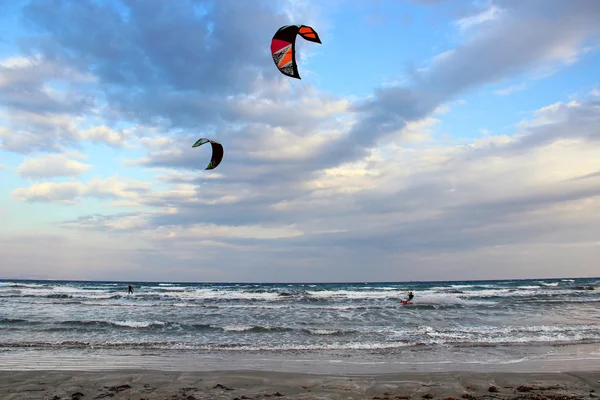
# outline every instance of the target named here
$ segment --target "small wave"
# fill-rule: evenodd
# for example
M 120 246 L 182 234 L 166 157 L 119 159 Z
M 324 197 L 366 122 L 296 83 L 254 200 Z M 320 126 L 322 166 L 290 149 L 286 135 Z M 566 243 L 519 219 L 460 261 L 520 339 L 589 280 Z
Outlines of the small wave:
M 52 348 L 71 349 L 86 348 L 109 349 L 146 349 L 169 350 L 194 350 L 217 351 L 245 351 L 249 352 L 258 351 L 304 351 L 327 350 L 380 350 L 407 347 L 416 344 L 395 342 L 385 343 L 337 343 L 315 344 L 292 344 L 270 345 L 251 345 L 243 343 L 211 344 L 198 344 L 168 341 L 164 342 L 106 342 L 64 340 L 66 341 L 42 341 L 20 342 L 0 342 L 0 348 Z
M 142 328 L 146 328 L 163 327 L 169 323 L 158 321 L 134 321 L 130 320 L 122 321 L 114 321 L 92 320 L 70 320 L 68 321 L 63 321 L 58 323 L 59 325 L 64 327 L 79 328 L 83 327 L 106 328 L 132 328 L 137 329 Z
M 362 332 L 354 329 L 332 329 L 277 326 L 257 325 L 228 325 L 179 323 L 164 321 L 133 321 L 129 320 L 121 321 L 111 321 L 93 320 L 79 321 L 73 320 L 71 321 L 63 321 L 57 324 L 43 324 L 37 321 L 36 324 L 43 326 L 38 330 L 51 332 L 72 331 L 93 330 L 97 329 L 104 330 L 122 329 L 139 330 L 171 330 L 175 329 L 179 331 L 195 331 L 233 333 L 271 334 L 282 333 L 292 333 L 310 335 L 341 335 Z M 8 320 L 4 323 L 21 324 L 32 324 L 32 322 L 24 320 Z M 1 324 L 5 320 L 0 320 Z
M 34 284 L 34 283 L 27 284 L 23 283 L 5 282 L 0 282 L 0 288 L 5 287 L 21 289 L 23 288 L 28 289 L 38 289 L 51 287 L 51 285 Z
M 226 326 L 222 327 L 211 325 L 211 329 L 212 328 L 218 329 L 227 332 L 237 332 L 260 333 L 266 333 L 287 332 L 291 332 L 295 330 L 292 328 L 279 327 L 267 326 Z
M 64 294 L 51 294 L 43 296 L 46 298 L 63 299 L 69 299 L 74 297 L 72 295 Z
M 308 333 L 315 335 L 340 335 L 352 333 L 357 332 L 354 330 L 340 330 L 320 329 L 307 329 Z
M 432 348 L 440 344 L 450 345 L 459 348 L 472 348 L 491 347 L 548 345 L 547 341 L 530 342 L 526 343 L 522 342 L 498 341 L 494 342 L 468 343 L 450 340 L 442 341 L 409 341 L 405 340 L 364 342 L 337 342 L 315 343 L 258 344 L 238 343 L 218 343 L 204 344 L 179 341 L 158 341 L 152 342 L 120 341 L 93 341 L 61 340 L 63 341 L 36 341 L 6 342 L 0 341 L 0 348 L 38 348 L 71 349 L 89 348 L 100 349 L 135 349 L 158 350 L 188 350 L 218 352 L 292 352 L 305 351 L 309 352 L 318 351 L 361 351 L 378 352 L 382 350 Z M 576 344 L 591 344 L 598 343 L 598 340 L 580 340 Z M 551 343 L 557 345 L 565 345 L 574 343 L 557 340 Z
M 38 321 L 31 321 L 23 319 L 13 318 L 0 318 L 0 324 L 40 324 L 40 322 Z

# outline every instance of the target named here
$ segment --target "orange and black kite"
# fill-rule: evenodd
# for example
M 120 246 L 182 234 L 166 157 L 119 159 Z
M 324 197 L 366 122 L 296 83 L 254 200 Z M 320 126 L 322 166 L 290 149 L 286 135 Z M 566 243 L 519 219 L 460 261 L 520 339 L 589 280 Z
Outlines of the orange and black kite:
M 322 43 L 318 35 L 312 27 L 301 25 L 286 25 L 279 29 L 272 38 L 271 47 L 272 56 L 275 64 L 282 74 L 295 78 L 301 79 L 298 72 L 295 53 L 295 41 L 298 34 L 306 40 L 320 44 Z

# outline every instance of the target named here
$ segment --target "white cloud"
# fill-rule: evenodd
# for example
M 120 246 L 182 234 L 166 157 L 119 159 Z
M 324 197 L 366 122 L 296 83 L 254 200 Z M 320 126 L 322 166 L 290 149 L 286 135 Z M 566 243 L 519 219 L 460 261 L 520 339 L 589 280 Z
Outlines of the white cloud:
M 248 157 L 258 160 L 298 160 L 311 158 L 319 148 L 329 140 L 331 140 L 330 136 L 323 135 L 317 136 L 303 136 L 295 134 L 289 130 L 277 127 L 273 128 L 257 127 L 255 132 L 251 132 L 247 138 L 241 140 L 246 146 Z
M 493 94 L 501 95 L 505 96 L 517 91 L 522 91 L 526 89 L 528 84 L 522 83 L 521 84 L 515 85 L 510 86 L 504 89 L 495 90 Z
M 82 117 L 75 117 L 68 113 L 40 113 L 23 109 L 12 109 L 10 110 L 0 110 L 0 124 L 5 120 L 5 126 L 0 125 L 0 148 L 14 152 L 27 153 L 38 151 L 59 150 L 64 151 L 68 148 L 76 146 L 83 142 L 104 143 L 113 147 L 126 147 L 128 136 L 126 131 L 117 131 L 104 125 L 94 126 L 90 128 L 80 128 L 87 121 Z
M 451 49 L 443 52 L 433 57 L 432 62 L 435 63 L 433 64 L 442 62 L 449 58 L 453 56 L 456 50 L 455 49 Z
M 459 19 L 456 23 L 461 31 L 465 32 L 472 28 L 473 28 L 490 21 L 494 21 L 500 18 L 505 11 L 493 4 L 491 4 L 484 10 L 477 14 L 472 15 Z
M 303 235 L 302 231 L 293 227 L 266 227 L 253 225 L 239 226 L 227 226 L 211 224 L 195 224 L 187 227 L 168 227 L 154 231 L 153 234 L 155 239 L 163 239 L 176 238 L 176 240 L 181 240 L 187 238 L 191 240 L 204 239 L 238 238 L 247 239 L 264 239 L 264 240 L 295 237 Z
M 68 204 L 72 204 L 81 196 L 85 193 L 85 186 L 79 182 L 53 182 L 55 183 L 45 182 L 47 183 L 35 184 L 27 188 L 18 188 L 13 191 L 13 197 L 16 201 L 27 202 L 52 202 Z
M 120 180 L 118 176 L 114 176 L 109 178 L 103 179 L 96 178 L 90 181 L 86 185 L 86 195 L 101 198 L 108 198 L 132 200 L 138 199 L 142 195 L 150 191 L 151 184 L 147 182 L 129 180 L 126 182 Z
M 121 181 L 117 175 L 106 179 L 94 178 L 86 183 L 80 182 L 48 182 L 31 185 L 29 188 L 18 188 L 13 191 L 13 197 L 16 201 L 25 202 L 53 202 L 73 204 L 85 197 L 91 197 L 101 199 L 121 200 L 126 200 L 131 203 L 124 203 L 128 205 L 140 206 L 139 200 L 150 191 L 151 184 L 146 182 L 137 181 L 133 180 Z
M 65 177 L 76 177 L 81 175 L 88 171 L 91 167 L 91 165 L 70 159 L 66 156 L 62 154 L 51 154 L 49 155 L 31 158 L 27 158 L 17 169 L 17 171 L 21 176 L 36 179 L 42 178 Z
M 533 112 L 533 118 L 528 120 L 521 121 L 516 125 L 521 128 L 528 128 L 550 124 L 554 124 L 565 120 L 569 115 L 570 110 L 578 107 L 581 105 L 575 100 L 565 103 L 560 101 L 541 108 Z
M 84 130 L 79 130 L 78 134 L 81 140 L 84 141 L 98 142 L 113 146 L 123 146 L 125 143 L 126 136 L 124 132 L 118 132 L 106 126 L 102 125 Z

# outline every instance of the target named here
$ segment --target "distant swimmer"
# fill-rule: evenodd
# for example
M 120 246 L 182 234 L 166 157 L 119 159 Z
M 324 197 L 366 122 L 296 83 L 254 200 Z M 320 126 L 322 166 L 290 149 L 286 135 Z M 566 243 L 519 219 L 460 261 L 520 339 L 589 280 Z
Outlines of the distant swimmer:
M 128 285 L 128 292 L 129 294 L 133 294 L 134 290 L 133 292 L 133 287 L 130 283 L 130 285 Z

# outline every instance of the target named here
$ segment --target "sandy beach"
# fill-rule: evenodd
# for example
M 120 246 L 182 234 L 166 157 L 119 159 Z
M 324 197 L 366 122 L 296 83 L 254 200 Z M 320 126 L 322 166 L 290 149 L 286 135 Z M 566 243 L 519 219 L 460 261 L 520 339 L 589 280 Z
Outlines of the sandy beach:
M 293 399 L 465 399 L 587 399 L 596 397 L 600 390 L 600 371 L 552 373 L 473 373 L 469 372 L 439 373 L 403 373 L 368 375 L 330 375 L 253 371 L 179 372 L 115 370 L 86 372 L 68 371 L 0 371 L 0 398 L 4 400 L 29 399 L 60 400 L 91 399 L 147 399 L 158 400 L 229 399 L 233 400 L 266 398 Z

